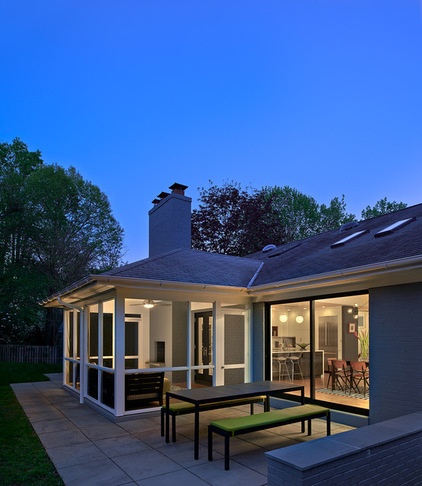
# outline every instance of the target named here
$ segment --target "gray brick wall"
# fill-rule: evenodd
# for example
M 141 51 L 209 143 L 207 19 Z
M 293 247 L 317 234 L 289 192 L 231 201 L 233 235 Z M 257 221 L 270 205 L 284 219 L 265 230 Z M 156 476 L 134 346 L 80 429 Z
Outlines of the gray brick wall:
M 152 257 L 173 250 L 181 248 L 187 249 L 191 249 L 191 198 L 178 194 L 172 193 L 155 206 L 149 212 L 149 256 Z
M 417 411 L 422 410 L 422 375 L 421 370 L 422 348 L 422 283 L 372 289 L 369 291 L 370 299 L 370 424 Z
M 422 412 L 420 412 L 354 430 L 281 449 L 267 453 L 268 463 L 268 486 L 325 486 L 329 485 L 342 486 L 361 485 L 369 486 L 380 485 L 397 486 L 422 484 Z

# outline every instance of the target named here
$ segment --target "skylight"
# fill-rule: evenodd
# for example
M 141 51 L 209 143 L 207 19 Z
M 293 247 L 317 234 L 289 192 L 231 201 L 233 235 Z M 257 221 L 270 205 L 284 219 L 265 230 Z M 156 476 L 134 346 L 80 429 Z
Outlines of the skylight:
M 334 247 L 342 246 L 347 242 L 360 236 L 363 234 L 368 232 L 368 230 L 364 230 L 357 232 L 350 235 L 336 242 L 331 245 L 331 248 L 336 248 Z
M 414 216 L 413 218 L 409 218 L 402 220 L 398 221 L 383 229 L 375 233 L 374 237 L 380 237 L 385 235 L 390 234 L 394 231 L 401 228 L 411 222 L 415 220 Z
M 288 247 L 289 248 L 283 248 L 282 251 L 278 252 L 274 254 L 269 255 L 268 258 L 273 258 L 279 256 L 288 252 L 302 245 L 300 244 L 302 243 L 297 243 L 293 245 Z

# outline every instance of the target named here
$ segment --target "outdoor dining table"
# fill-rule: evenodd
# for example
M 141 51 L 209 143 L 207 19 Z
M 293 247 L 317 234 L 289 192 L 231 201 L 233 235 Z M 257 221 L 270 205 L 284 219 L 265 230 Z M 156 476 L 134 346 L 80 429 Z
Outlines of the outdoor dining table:
M 305 404 L 304 395 L 304 386 L 291 383 L 282 383 L 271 381 L 262 381 L 260 382 L 254 382 L 219 386 L 188 389 L 175 391 L 168 391 L 166 394 L 166 410 L 169 410 L 170 404 L 170 399 L 176 399 L 190 403 L 195 405 L 194 416 L 194 459 L 199 459 L 199 418 L 200 406 L 205 404 L 258 396 L 265 395 L 268 401 L 270 396 L 280 398 L 289 398 L 289 393 L 299 391 L 301 404 Z M 169 414 L 166 413 L 165 423 L 166 425 L 166 442 L 169 442 Z

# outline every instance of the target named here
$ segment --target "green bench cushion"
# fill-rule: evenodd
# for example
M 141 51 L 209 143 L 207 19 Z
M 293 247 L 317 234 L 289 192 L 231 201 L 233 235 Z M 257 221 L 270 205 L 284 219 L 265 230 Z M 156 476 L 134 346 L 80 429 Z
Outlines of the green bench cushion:
M 320 413 L 322 414 L 328 412 L 329 409 L 315 405 L 301 405 L 283 409 L 251 415 L 229 418 L 219 420 L 211 422 L 211 426 L 233 433 L 242 430 L 257 426 L 268 426 L 293 419 L 305 419 L 316 414 Z

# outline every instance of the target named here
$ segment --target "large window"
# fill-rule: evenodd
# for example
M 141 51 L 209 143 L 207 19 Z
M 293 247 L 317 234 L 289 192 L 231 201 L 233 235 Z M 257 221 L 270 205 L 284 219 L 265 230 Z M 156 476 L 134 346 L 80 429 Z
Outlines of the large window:
M 271 305 L 271 374 L 273 380 L 303 382 L 307 396 L 315 399 L 352 407 L 369 408 L 369 310 L 368 306 L 369 298 L 367 294 L 328 298 L 311 301 L 278 303 Z M 355 375 L 352 374 L 355 365 Z

